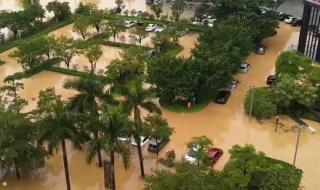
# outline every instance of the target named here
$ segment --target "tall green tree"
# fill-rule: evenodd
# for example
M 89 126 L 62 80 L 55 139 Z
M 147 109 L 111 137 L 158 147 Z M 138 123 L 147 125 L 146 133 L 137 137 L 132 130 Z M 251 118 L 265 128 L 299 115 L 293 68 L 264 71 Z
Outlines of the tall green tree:
M 45 57 L 44 57 L 47 53 L 48 52 L 48 48 L 47 43 L 43 40 L 46 40 L 43 38 L 36 38 L 29 40 L 22 43 L 19 46 L 11 55 L 12 57 L 17 59 L 17 60 L 22 66 L 25 71 L 34 69 L 35 68 L 43 63 Z
M 79 79 L 72 79 L 65 81 L 64 88 L 78 91 L 79 93 L 73 97 L 70 98 L 70 102 L 69 104 L 71 111 L 75 111 L 75 112 L 80 114 L 80 120 L 84 121 L 81 122 L 83 129 L 88 135 L 89 137 L 93 135 L 95 141 L 99 138 L 99 128 L 101 123 L 97 122 L 99 116 L 98 113 L 98 107 L 99 103 L 103 100 L 107 101 L 107 97 L 104 92 L 104 86 L 102 82 L 94 77 L 92 74 L 91 74 Z M 99 167 L 102 167 L 101 145 L 97 144 L 95 150 L 97 154 Z
M 40 0 L 21 0 L 24 10 L 26 10 L 34 19 L 34 21 L 38 21 L 42 22 L 42 20 L 45 16 L 45 10 L 43 9 L 41 3 L 40 5 Z
M 100 33 L 103 21 L 105 17 L 105 14 L 103 10 L 93 10 L 91 13 L 89 20 L 89 22 L 96 30 L 98 34 Z
M 72 15 L 71 12 L 69 4 L 69 2 L 60 2 L 56 0 L 49 2 L 46 6 L 46 8 L 48 12 L 53 12 L 54 14 L 54 18 L 56 21 L 60 21 L 69 19 L 71 16 Z
M 141 141 L 140 136 L 144 134 L 143 127 L 143 125 L 141 115 L 141 109 L 145 109 L 149 112 L 161 113 L 161 111 L 157 104 L 153 101 L 154 96 L 155 94 L 149 89 L 144 89 L 142 84 L 142 80 L 141 79 L 137 79 L 132 81 L 128 82 L 127 88 L 126 88 L 122 90 L 122 95 L 127 98 L 124 99 L 126 99 L 123 103 L 123 105 L 126 110 L 129 114 L 133 114 L 134 122 L 132 126 L 131 133 L 133 137 L 137 144 L 137 148 L 139 157 L 140 167 L 141 176 L 143 177 L 145 176 L 144 169 L 143 158 L 141 146 Z
M 122 158 L 123 164 L 126 169 L 129 167 L 130 157 L 130 145 L 121 141 L 117 138 L 129 133 L 131 123 L 130 122 L 128 116 L 121 107 L 111 107 L 106 104 L 101 104 L 101 114 L 100 116 L 101 124 L 99 128 L 100 137 L 97 139 L 93 139 L 88 143 L 89 147 L 87 159 L 90 163 L 96 151 L 97 145 L 99 148 L 102 144 L 102 148 L 110 157 L 110 161 L 112 169 L 111 178 L 112 180 L 111 189 L 114 190 L 116 189 L 115 182 L 115 153 L 121 154 Z
M 82 140 L 79 130 L 76 126 L 76 117 L 73 112 L 69 112 L 67 103 L 61 99 L 60 95 L 56 95 L 54 89 L 46 89 L 45 91 L 41 91 L 39 95 L 38 108 L 37 106 L 36 117 L 34 117 L 38 119 L 38 124 L 40 127 L 40 142 L 48 142 L 48 150 L 50 154 L 53 154 L 61 145 L 62 149 L 62 154 L 64 166 L 67 190 L 71 190 L 70 178 L 69 171 L 67 155 L 66 144 L 66 140 L 70 140 L 76 148 L 81 148 L 81 144 Z
M 24 84 L 19 81 L 22 77 L 22 75 L 21 73 L 17 73 L 13 75 L 11 75 L 9 76 L 4 79 L 5 85 L 0 88 L 0 91 L 1 99 L 6 102 L 7 107 L 7 111 L 8 110 L 12 112 L 20 113 L 21 110 L 28 104 L 26 100 L 22 99 L 17 93 L 23 89 L 24 89 Z
M 107 70 L 106 72 L 108 81 L 116 86 L 119 86 L 124 85 L 129 81 L 134 79 L 138 77 L 144 76 L 144 74 L 146 66 L 146 58 L 144 50 L 140 48 L 136 48 L 130 47 L 131 48 L 126 48 L 120 55 L 121 59 L 114 60 L 111 64 L 107 66 Z
M 137 26 L 136 28 L 131 31 L 130 32 L 130 36 L 134 41 L 139 43 L 141 47 L 142 43 L 142 40 L 148 37 L 148 33 L 145 29 L 144 27 Z
M 256 42 L 260 42 L 264 38 L 273 35 L 275 30 L 278 26 L 277 13 L 272 9 L 265 12 L 261 11 L 261 7 L 268 7 L 273 8 L 275 1 L 271 0 L 263 0 L 259 1 L 251 0 L 236 1 L 226 0 L 218 0 L 214 2 L 213 14 L 219 19 L 227 19 L 231 17 L 236 17 L 240 18 L 243 23 L 249 28 L 251 33 L 253 37 L 252 39 Z
M 186 6 L 186 4 L 184 0 L 176 0 L 172 6 L 171 7 L 172 15 L 175 21 L 178 21 L 179 20 L 181 15 L 184 11 Z
M 90 63 L 91 67 L 91 73 L 94 73 L 96 68 L 96 65 L 98 61 L 103 54 L 103 52 L 100 46 L 96 45 L 92 45 L 94 46 L 89 47 L 85 53 L 85 55 L 88 59 Z
M 163 11 L 162 7 L 163 9 L 163 4 L 161 3 L 157 3 L 159 4 L 153 4 L 151 5 L 151 9 L 154 13 L 159 20 L 161 14 Z
M 88 29 L 89 31 L 90 23 L 90 17 L 83 15 L 77 15 L 76 14 L 75 19 L 73 26 L 73 31 L 77 33 L 81 36 L 83 40 L 86 40 L 89 34 Z
M 105 31 L 110 34 L 111 34 L 114 40 L 115 43 L 116 39 L 116 38 L 119 33 L 123 31 L 124 31 L 124 27 L 118 22 L 113 20 L 109 20 L 107 24 L 106 23 Z
M 0 16 L 1 17 L 0 22 L 0 28 L 3 28 L 8 27 L 9 29 L 13 34 L 14 39 L 16 39 L 20 38 L 23 31 L 31 28 L 31 23 L 33 22 L 34 18 L 26 11 L 14 11 L 10 12 L 6 11 L 1 11 Z
M 53 47 L 54 51 L 56 56 L 62 58 L 68 69 L 70 68 L 71 61 L 73 57 L 77 55 L 79 53 L 78 49 L 77 49 L 74 41 L 72 38 L 68 38 L 64 36 L 62 36 L 55 39 L 55 43 Z
M 18 179 L 22 178 L 21 177 L 21 171 L 26 170 L 33 170 L 38 169 L 44 166 L 47 153 L 42 143 L 38 143 L 38 131 L 35 125 L 27 118 L 25 114 L 18 113 L 14 111 L 0 111 L 0 151 L 1 163 L 3 164 L 8 168 L 14 168 Z

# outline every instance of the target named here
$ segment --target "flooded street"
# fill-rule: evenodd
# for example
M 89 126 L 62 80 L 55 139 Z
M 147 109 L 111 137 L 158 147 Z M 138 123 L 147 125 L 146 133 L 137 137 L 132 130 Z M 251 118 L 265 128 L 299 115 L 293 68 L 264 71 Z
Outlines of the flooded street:
M 177 56 L 177 57 L 181 57 L 188 58 L 191 56 L 191 50 L 195 48 L 196 46 L 197 41 L 200 33 L 190 32 L 185 35 L 179 38 L 179 43 L 183 48 L 183 49 Z
M 229 157 L 228 151 L 234 144 L 253 144 L 257 150 L 265 152 L 268 156 L 292 163 L 297 133 L 280 130 L 275 134 L 274 129 L 274 120 L 270 120 L 259 122 L 253 119 L 250 121 L 243 108 L 245 95 L 252 85 L 259 86 L 265 86 L 265 80 L 268 75 L 273 72 L 276 59 L 280 52 L 284 50 L 292 38 L 291 34 L 295 35 L 298 30 L 282 23 L 277 35 L 264 41 L 267 47 L 267 53 L 263 55 L 251 54 L 247 60 L 252 66 L 247 74 L 239 74 L 235 77 L 240 80 L 240 86 L 234 91 L 227 105 L 220 105 L 213 103 L 200 112 L 191 114 L 175 113 L 163 110 L 164 116 L 175 130 L 170 142 L 161 152 L 161 156 L 170 149 L 175 149 L 178 160 L 186 153 L 186 144 L 193 136 L 206 135 L 213 140 L 215 146 L 222 148 L 225 153 L 215 166 L 216 169 L 222 169 Z M 35 173 L 29 175 L 25 174 L 21 180 L 17 180 L 13 175 L 6 178 L 8 184 L 7 188 L 0 186 L 0 190 L 66 190 L 62 158 L 60 152 L 48 160 L 46 167 Z M 307 189 L 313 190 L 320 189 L 320 183 L 317 179 L 320 174 L 320 169 L 317 162 L 320 158 L 318 150 L 320 146 L 320 123 L 305 121 L 318 131 L 314 136 L 305 131 L 302 133 L 296 165 L 304 171 L 302 185 Z M 86 151 L 75 150 L 69 143 L 67 147 L 71 180 L 73 190 L 103 190 L 103 170 L 96 166 L 96 158 L 90 166 L 85 161 Z M 36 100 L 31 100 L 38 95 L 39 90 L 54 86 L 57 92 L 65 98 L 72 96 L 75 92 L 63 89 L 62 84 L 70 76 L 49 72 L 42 72 L 32 77 L 24 80 L 26 89 L 21 92 L 21 96 L 29 101 L 29 109 L 35 108 Z M 116 181 L 117 189 L 124 190 L 140 190 L 143 186 L 143 182 L 139 176 L 139 168 L 137 150 L 133 147 L 132 152 L 131 167 L 126 171 L 123 166 L 120 158 L 116 156 Z M 8 52 L 4 52 L 0 58 L 8 62 L 0 67 L 0 79 L 22 68 L 11 59 L 7 57 Z M 180 44 L 185 48 L 178 56 L 190 57 L 190 51 L 195 45 L 198 34 L 190 33 L 180 39 Z M 155 154 L 149 153 L 145 147 L 143 152 L 146 173 L 150 174 L 152 169 L 157 168 Z M 119 53 L 112 50 L 105 50 L 105 57 L 101 58 L 101 62 L 107 62 Z M 280 117 L 280 122 L 289 127 L 296 125 L 293 121 L 285 117 Z M 86 58 L 79 56 L 72 61 L 78 64 L 88 63 Z

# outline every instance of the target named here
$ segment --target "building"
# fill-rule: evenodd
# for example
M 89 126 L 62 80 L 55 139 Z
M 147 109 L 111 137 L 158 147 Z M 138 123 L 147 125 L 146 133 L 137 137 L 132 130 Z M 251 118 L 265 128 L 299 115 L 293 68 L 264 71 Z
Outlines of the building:
M 292 15 L 296 17 L 298 17 L 302 18 L 303 12 L 303 4 L 304 0 L 285 0 L 277 9 L 277 11 L 280 12 Z
M 320 62 L 320 0 L 305 0 L 304 4 L 303 19 L 301 28 L 300 33 L 298 48 L 298 52 L 309 57 L 314 60 Z

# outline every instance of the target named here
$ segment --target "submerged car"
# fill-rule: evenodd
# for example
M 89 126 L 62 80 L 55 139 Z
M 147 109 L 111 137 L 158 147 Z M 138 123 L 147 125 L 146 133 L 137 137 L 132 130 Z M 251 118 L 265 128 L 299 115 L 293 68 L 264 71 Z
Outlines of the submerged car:
M 208 155 L 209 159 L 211 163 L 211 164 L 215 164 L 223 154 L 223 150 L 219 148 L 211 148 L 210 150 L 209 148 Z
M 223 150 L 219 148 L 215 148 L 213 147 L 208 150 L 208 158 L 211 163 L 211 164 L 215 164 L 223 154 Z M 191 164 L 197 164 L 197 156 L 199 148 L 197 147 L 193 147 L 189 149 L 189 150 L 185 156 L 185 160 Z
M 150 140 L 149 137 L 140 136 L 140 146 L 142 147 L 146 145 Z M 132 138 L 131 141 L 131 145 L 136 146 L 138 145 L 134 138 Z
M 157 32 L 161 32 L 165 30 L 167 26 L 165 25 L 158 25 L 155 29 L 154 31 Z
M 135 26 L 136 22 L 131 20 L 126 20 L 124 21 L 124 25 L 126 28 L 130 28 L 134 26 Z
M 230 81 L 225 89 L 229 91 L 233 91 L 237 88 L 240 83 L 240 81 L 238 80 L 233 80 L 231 81 Z
M 261 55 L 266 53 L 266 47 L 264 45 L 260 44 L 256 46 L 255 54 L 256 53 Z
M 276 81 L 276 76 L 274 75 L 270 75 L 267 77 L 266 84 L 271 85 L 275 83 Z
M 250 64 L 246 63 L 242 63 L 244 64 L 241 64 L 240 68 L 240 72 L 243 73 L 249 72 L 248 71 L 250 67 Z
M 225 89 L 219 91 L 217 96 L 216 97 L 215 102 L 219 104 L 226 104 L 229 98 L 230 98 L 231 92 L 228 90 L 223 90 Z
M 195 164 L 197 163 L 197 159 L 196 159 L 198 152 L 199 148 L 195 147 L 192 147 L 192 149 L 191 147 L 185 156 L 185 160 L 189 163 L 191 164 Z
M 145 30 L 145 31 L 150 32 L 154 31 L 156 29 L 157 25 L 155 24 L 148 24 L 148 25 Z
M 165 145 L 169 143 L 170 139 L 158 140 L 156 140 L 152 139 L 149 144 L 148 147 L 148 151 L 155 153 L 161 152 L 160 151 Z

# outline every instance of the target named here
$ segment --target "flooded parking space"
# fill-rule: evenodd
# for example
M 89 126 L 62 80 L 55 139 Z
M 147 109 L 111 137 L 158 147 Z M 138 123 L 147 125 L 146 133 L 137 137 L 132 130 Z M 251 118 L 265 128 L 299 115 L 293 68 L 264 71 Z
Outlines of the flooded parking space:
M 4 78 L 17 72 L 19 72 L 23 71 L 23 69 L 21 65 L 17 63 L 18 62 L 14 59 L 10 57 L 10 54 L 15 51 L 14 47 L 13 49 L 8 50 L 0 54 L 0 60 L 2 60 L 6 62 L 5 64 L 1 65 L 0 66 L 0 86 L 3 82 Z
M 195 48 L 198 40 L 199 34 L 200 33 L 190 32 L 185 35 L 179 38 L 179 43 L 183 48 L 183 49 L 177 56 L 177 57 L 181 57 L 188 58 L 191 56 L 191 50 Z
M 186 142 L 195 136 L 206 135 L 213 140 L 215 146 L 222 148 L 225 153 L 215 166 L 216 169 L 222 169 L 229 157 L 228 151 L 233 145 L 238 144 L 242 145 L 248 143 L 254 145 L 257 150 L 265 152 L 269 156 L 289 162 L 293 162 L 294 148 L 297 134 L 293 132 L 286 132 L 279 130 L 276 134 L 274 131 L 275 124 L 273 120 L 260 121 L 252 120 L 245 114 L 243 107 L 244 98 L 251 86 L 265 86 L 265 80 L 268 74 L 273 72 L 276 59 L 279 54 L 286 47 L 291 35 L 299 30 L 286 25 L 281 24 L 278 35 L 267 39 L 264 42 L 267 47 L 267 53 L 264 55 L 251 54 L 246 61 L 252 65 L 252 67 L 247 74 L 239 74 L 235 77 L 240 80 L 240 85 L 233 93 L 229 101 L 226 105 L 219 105 L 212 103 L 206 108 L 200 112 L 191 114 L 175 113 L 163 110 L 164 116 L 175 130 L 170 142 L 161 152 L 162 157 L 167 150 L 175 149 L 177 156 L 177 160 L 183 157 L 186 151 Z M 30 175 L 26 175 L 20 180 L 16 180 L 14 176 L 7 178 L 8 182 L 8 187 L 0 187 L 0 189 L 21 190 L 60 190 L 65 188 L 63 165 L 60 152 L 48 161 L 47 166 L 39 171 Z M 72 146 L 68 143 L 68 157 L 70 165 L 70 171 L 72 187 L 76 190 L 98 190 L 103 189 L 103 170 L 96 167 L 96 160 L 90 165 L 86 164 L 85 159 L 85 150 L 81 151 L 73 150 Z M 317 179 L 320 174 L 320 169 L 316 161 L 320 159 L 320 155 L 317 150 L 320 145 L 320 137 L 319 132 L 313 135 L 303 131 L 301 138 L 296 166 L 305 171 L 302 184 L 307 189 L 320 189 L 320 184 Z M 26 89 L 20 94 L 24 98 L 31 99 L 37 95 L 39 90 L 47 87 L 54 86 L 57 92 L 65 98 L 72 96 L 74 92 L 67 91 L 62 88 L 63 81 L 69 77 L 49 72 L 41 72 L 41 73 L 29 79 L 25 80 Z M 143 183 L 139 176 L 139 169 L 138 158 L 136 149 L 132 149 L 133 153 L 130 168 L 126 171 L 118 154 L 116 158 L 116 181 L 117 189 L 123 190 L 136 189 L 142 189 Z M 156 154 L 148 153 L 145 146 L 144 151 L 144 161 L 147 174 L 150 174 L 151 170 L 162 166 L 156 164 Z M 185 36 L 190 43 L 182 41 L 180 42 L 182 46 L 192 48 L 192 43 L 197 35 Z M 280 117 L 280 122 L 289 128 L 295 125 L 293 121 L 285 117 Z M 320 124 L 315 122 L 305 121 L 317 130 L 320 131 Z M 185 48 L 182 56 L 186 56 L 190 55 L 190 51 Z M 31 103 L 30 108 L 34 105 L 35 101 Z M 0 66 L 1 68 L 7 64 Z

